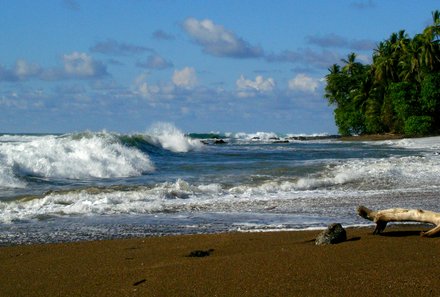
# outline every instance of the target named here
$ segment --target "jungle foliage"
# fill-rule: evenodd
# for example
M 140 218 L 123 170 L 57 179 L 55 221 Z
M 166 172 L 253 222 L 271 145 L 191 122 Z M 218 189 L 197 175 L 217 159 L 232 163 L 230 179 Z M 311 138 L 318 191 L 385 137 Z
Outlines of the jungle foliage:
M 422 135 L 439 134 L 440 128 L 440 11 L 433 11 L 433 23 L 411 39 L 404 30 L 392 34 L 389 38 L 379 43 L 373 53 L 371 65 L 361 63 L 356 60 L 357 56 L 353 53 L 349 54 L 346 60 L 342 60 L 343 65 L 334 64 L 330 68 L 326 79 L 325 96 L 330 104 L 335 106 L 334 114 L 340 135 L 392 133 L 409 135 L 413 136 Z

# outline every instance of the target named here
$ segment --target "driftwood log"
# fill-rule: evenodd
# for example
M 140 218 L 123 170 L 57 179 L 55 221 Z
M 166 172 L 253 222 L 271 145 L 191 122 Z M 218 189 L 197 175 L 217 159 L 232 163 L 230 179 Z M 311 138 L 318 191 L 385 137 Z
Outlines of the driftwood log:
M 357 210 L 358 214 L 362 217 L 366 219 L 370 220 L 376 223 L 376 227 L 372 234 L 379 234 L 385 229 L 388 222 L 401 222 L 406 221 L 428 223 L 436 225 L 437 226 L 425 232 L 421 232 L 421 235 L 424 236 L 430 237 L 440 233 L 440 213 L 425 210 L 415 209 L 408 209 L 396 208 L 374 211 L 367 208 L 363 206 L 359 206 Z

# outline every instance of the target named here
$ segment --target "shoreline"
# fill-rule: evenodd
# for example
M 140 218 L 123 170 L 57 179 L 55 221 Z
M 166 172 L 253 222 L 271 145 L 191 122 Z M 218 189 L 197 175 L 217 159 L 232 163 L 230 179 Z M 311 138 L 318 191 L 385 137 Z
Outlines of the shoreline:
M 370 135 L 347 136 L 341 136 L 340 140 L 345 141 L 377 141 L 396 140 L 408 138 L 416 138 L 414 137 L 407 136 L 400 134 L 372 134 Z
M 0 261 L 2 265 L 0 272 L 0 296 L 241 296 L 353 296 L 362 292 L 363 296 L 391 295 L 406 296 L 428 296 L 440 294 L 440 284 L 437 276 L 440 259 L 438 252 L 439 238 L 421 238 L 418 233 L 430 227 L 411 225 L 390 225 L 382 236 L 372 235 L 373 227 L 347 228 L 347 241 L 336 245 L 324 246 L 314 246 L 314 240 L 321 230 L 206 234 L 169 236 L 66 243 L 23 245 L 0 247 Z M 188 257 L 195 251 L 207 253 L 206 257 Z

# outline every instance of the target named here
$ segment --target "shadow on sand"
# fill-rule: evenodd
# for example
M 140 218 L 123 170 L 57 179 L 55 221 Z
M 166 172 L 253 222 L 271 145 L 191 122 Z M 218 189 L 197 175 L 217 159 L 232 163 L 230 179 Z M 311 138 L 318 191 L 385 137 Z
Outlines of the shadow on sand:
M 381 236 L 390 237 L 404 237 L 417 236 L 421 236 L 421 234 L 422 230 L 414 230 L 412 231 L 406 230 L 404 231 L 386 231 L 382 233 L 378 234 Z

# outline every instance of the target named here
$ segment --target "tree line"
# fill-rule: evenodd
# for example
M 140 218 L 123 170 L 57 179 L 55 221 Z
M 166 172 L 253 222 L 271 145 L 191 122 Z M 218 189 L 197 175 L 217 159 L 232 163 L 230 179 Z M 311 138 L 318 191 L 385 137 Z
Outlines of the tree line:
M 433 23 L 425 28 L 422 33 L 417 34 L 411 39 L 404 30 L 394 33 L 387 39 L 379 43 L 373 53 L 371 65 L 358 62 L 355 53 L 350 53 L 346 59 L 342 59 L 343 65 L 334 64 L 329 68 L 329 72 L 326 76 L 325 96 L 330 104 L 335 106 L 334 115 L 336 124 L 341 135 L 351 135 L 392 133 L 410 135 L 424 135 L 439 134 L 440 128 L 440 11 L 434 11 L 432 15 Z

